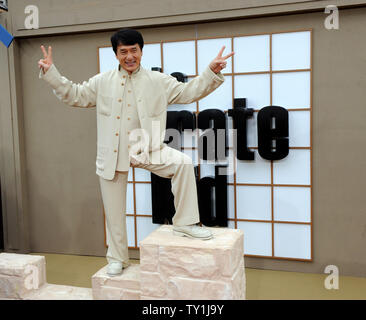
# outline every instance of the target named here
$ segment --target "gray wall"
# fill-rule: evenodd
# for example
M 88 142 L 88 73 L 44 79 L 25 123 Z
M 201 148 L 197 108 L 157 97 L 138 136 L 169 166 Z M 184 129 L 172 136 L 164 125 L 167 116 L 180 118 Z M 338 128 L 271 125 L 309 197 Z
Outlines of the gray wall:
M 365 199 L 363 192 L 366 179 L 364 170 L 366 137 L 364 90 L 366 86 L 365 68 L 366 44 L 364 40 L 366 8 L 340 10 L 340 29 L 331 31 L 324 29 L 325 14 L 321 12 L 179 25 L 140 28 L 146 41 L 175 40 L 198 37 L 227 36 L 242 34 L 313 28 L 313 245 L 313 262 L 299 262 L 258 258 L 246 258 L 246 266 L 267 269 L 322 273 L 326 265 L 335 264 L 340 268 L 341 275 L 366 276 L 366 257 L 365 253 L 366 233 Z M 55 63 L 63 75 L 76 82 L 82 82 L 97 73 L 97 46 L 109 45 L 110 30 L 85 34 L 78 29 L 88 27 L 80 14 L 80 20 L 54 32 L 61 33 L 74 28 L 73 35 L 46 36 L 39 31 L 41 36 L 26 37 L 26 31 L 14 30 L 22 36 L 14 42 L 14 52 L 9 55 L 16 63 L 18 70 L 13 67 L 9 72 L 14 92 L 10 94 L 3 86 L 0 93 L 9 96 L 8 102 L 1 98 L 1 107 L 17 104 L 10 109 L 25 122 L 18 121 L 13 125 L 24 139 L 24 143 L 13 146 L 19 160 L 14 162 L 25 172 L 17 174 L 23 187 L 18 202 L 23 205 L 20 217 L 27 218 L 20 225 L 30 232 L 29 248 L 33 252 L 52 252 L 103 256 L 105 252 L 102 205 L 97 176 L 95 174 L 96 130 L 95 109 L 84 110 L 67 106 L 56 100 L 47 84 L 38 79 L 37 61 L 41 57 L 40 44 L 53 45 Z M 3 129 L 2 134 L 3 147 L 12 144 Z M 17 229 L 8 225 L 7 232 L 10 237 Z M 220 16 L 227 11 L 223 10 L 215 14 Z M 49 1 L 57 8 L 56 1 Z M 19 22 L 12 21 L 13 28 Z M 228 1 L 232 6 L 236 1 Z M 160 23 L 165 21 L 163 16 Z

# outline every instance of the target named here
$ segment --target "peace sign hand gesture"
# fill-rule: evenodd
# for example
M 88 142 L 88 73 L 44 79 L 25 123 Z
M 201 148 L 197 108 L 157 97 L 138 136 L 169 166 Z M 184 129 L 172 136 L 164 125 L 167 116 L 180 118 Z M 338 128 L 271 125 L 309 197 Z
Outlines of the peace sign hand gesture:
M 211 70 L 215 73 L 217 73 L 224 69 L 225 68 L 227 63 L 225 60 L 226 60 L 235 54 L 232 52 L 229 54 L 223 57 L 222 55 L 225 49 L 225 46 L 223 46 L 218 54 L 215 59 L 211 62 L 209 66 Z
M 46 73 L 53 63 L 52 54 L 52 48 L 50 45 L 48 48 L 48 53 L 47 53 L 45 48 L 42 44 L 41 49 L 42 50 L 44 57 L 44 59 L 40 59 L 38 63 L 40 69 L 41 68 L 42 68 L 44 73 Z

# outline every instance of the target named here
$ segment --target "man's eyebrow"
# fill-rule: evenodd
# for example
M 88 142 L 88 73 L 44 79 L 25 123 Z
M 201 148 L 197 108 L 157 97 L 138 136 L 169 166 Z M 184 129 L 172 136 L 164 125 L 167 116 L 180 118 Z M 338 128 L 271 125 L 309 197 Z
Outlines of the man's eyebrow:
M 129 51 L 127 49 L 121 48 L 120 51 Z M 133 47 L 133 48 L 130 49 L 132 50 L 137 50 L 137 47 Z

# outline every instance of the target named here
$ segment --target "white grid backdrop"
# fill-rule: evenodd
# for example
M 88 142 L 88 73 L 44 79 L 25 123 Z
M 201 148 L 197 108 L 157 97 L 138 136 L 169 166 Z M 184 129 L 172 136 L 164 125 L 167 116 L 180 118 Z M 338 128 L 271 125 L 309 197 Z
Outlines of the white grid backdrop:
M 228 205 L 229 227 L 244 230 L 244 255 L 283 259 L 308 261 L 312 259 L 311 244 L 312 240 L 311 171 L 311 72 L 311 30 L 237 36 L 225 38 L 197 39 L 145 44 L 143 51 L 142 66 L 147 69 L 154 67 L 161 67 L 164 73 L 181 72 L 191 78 L 202 72 L 216 55 L 222 46 L 226 45 L 225 54 L 235 51 L 234 57 L 230 59 L 227 67 L 224 71 L 225 83 L 211 94 L 198 102 L 187 105 L 170 105 L 167 111 L 186 110 L 197 112 L 212 108 L 226 111 L 232 108 L 234 98 L 247 98 L 247 107 L 255 109 L 253 118 L 248 118 L 248 146 L 255 154 L 255 161 L 235 160 L 236 173 L 228 177 Z M 150 173 L 141 169 L 130 169 L 127 193 L 127 219 L 128 243 L 130 248 L 138 248 L 140 241 L 160 225 L 152 224 L 151 188 Z M 290 150 L 287 158 L 277 161 L 270 161 L 260 158 L 257 149 L 257 114 L 260 109 L 269 105 L 281 106 L 289 110 L 289 138 Z M 98 48 L 100 73 L 119 67 L 118 62 L 111 47 Z M 183 151 L 192 157 L 199 166 L 200 176 L 214 175 L 214 165 L 198 163 L 195 145 L 189 143 L 187 138 L 184 143 Z M 232 129 L 232 119 L 227 117 L 227 127 Z M 233 146 L 230 138 L 229 147 Z

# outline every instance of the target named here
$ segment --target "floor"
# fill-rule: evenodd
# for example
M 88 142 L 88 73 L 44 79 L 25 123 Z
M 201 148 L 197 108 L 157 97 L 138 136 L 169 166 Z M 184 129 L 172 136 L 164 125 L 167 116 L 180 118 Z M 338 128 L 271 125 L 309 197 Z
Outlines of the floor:
M 366 278 L 348 277 L 340 277 L 339 282 L 339 289 L 335 290 L 329 290 L 325 288 L 324 281 L 328 274 L 315 274 L 277 271 L 263 270 L 246 268 L 246 292 L 248 300 L 278 300 L 289 299 L 304 300 L 313 299 L 317 300 L 324 299 L 345 299 L 366 300 Z M 104 257 L 83 256 L 56 254 L 32 253 L 45 256 L 46 262 L 47 282 L 53 284 L 71 285 L 81 287 L 91 287 L 91 276 L 108 263 Z M 131 260 L 131 263 L 139 263 L 139 260 Z

